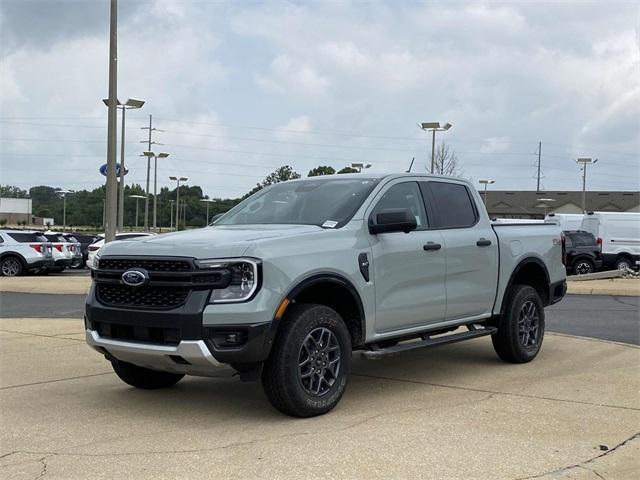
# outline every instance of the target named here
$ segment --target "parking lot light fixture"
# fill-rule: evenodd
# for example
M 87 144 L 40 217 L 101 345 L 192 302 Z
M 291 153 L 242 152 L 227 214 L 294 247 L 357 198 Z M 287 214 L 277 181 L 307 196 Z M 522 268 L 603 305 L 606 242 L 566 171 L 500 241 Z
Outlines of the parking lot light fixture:
M 154 158 L 154 188 L 153 215 L 152 227 L 153 231 L 157 231 L 157 162 L 158 158 L 166 158 L 170 154 L 162 152 L 156 155 L 154 152 L 144 151 L 143 155 L 149 158 Z
M 442 125 L 438 122 L 423 122 L 418 125 L 424 131 L 432 131 L 432 140 L 431 161 L 431 165 L 430 172 L 432 175 L 435 171 L 435 133 L 438 131 L 447 131 L 452 127 L 452 123 L 446 123 Z
M 179 199 L 180 187 L 180 182 L 184 182 L 188 181 L 188 177 L 174 176 L 170 176 L 169 179 L 177 182 L 176 192 L 176 230 L 180 229 L 179 228 L 179 220 L 180 216 L 179 213 L 180 203 Z
M 211 199 L 205 198 L 203 198 L 199 201 L 206 203 L 206 219 L 205 226 L 209 225 L 210 221 L 209 216 L 209 204 L 216 201 Z
M 126 172 L 125 167 L 125 113 L 127 109 L 141 109 L 145 102 L 143 101 L 129 98 L 124 104 L 117 100 L 116 108 L 122 109 L 121 140 L 121 152 L 120 171 L 118 189 L 118 202 L 117 225 L 117 231 L 123 231 L 124 225 L 124 194 L 125 176 Z M 108 108 L 108 99 L 103 99 L 103 101 Z
M 484 185 L 484 195 L 483 193 L 485 208 L 487 208 L 487 186 L 495 183 L 495 180 L 491 179 L 481 179 L 483 180 L 479 180 L 479 183 Z
M 583 213 L 587 214 L 586 203 L 586 172 L 588 164 L 594 164 L 598 162 L 598 159 L 594 159 L 586 157 L 581 157 L 576 159 L 576 163 L 582 166 L 583 176 L 582 181 L 583 179 L 582 186 L 582 205 Z
M 70 193 L 74 193 L 74 191 L 72 190 L 61 190 L 61 189 L 56 191 L 57 194 L 62 196 L 63 200 L 63 228 L 62 232 L 65 233 L 66 231 L 66 195 Z
M 146 198 L 145 196 L 141 195 L 129 195 L 129 198 L 133 198 L 136 199 L 136 207 L 135 220 L 135 224 L 136 230 L 138 227 L 139 205 L 139 200 L 142 199 Z

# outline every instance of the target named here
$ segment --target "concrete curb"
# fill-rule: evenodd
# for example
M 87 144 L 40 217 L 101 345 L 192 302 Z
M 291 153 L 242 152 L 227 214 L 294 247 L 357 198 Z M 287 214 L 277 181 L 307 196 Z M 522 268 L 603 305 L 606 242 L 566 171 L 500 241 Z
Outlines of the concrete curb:
M 587 295 L 631 296 L 640 296 L 640 279 L 623 279 L 620 278 L 616 279 L 599 280 L 583 281 L 568 281 L 568 294 Z

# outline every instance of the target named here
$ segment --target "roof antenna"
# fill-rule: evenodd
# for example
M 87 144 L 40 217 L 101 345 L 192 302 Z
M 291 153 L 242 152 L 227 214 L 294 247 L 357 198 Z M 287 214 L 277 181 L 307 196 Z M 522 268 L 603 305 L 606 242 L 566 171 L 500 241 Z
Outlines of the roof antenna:
M 410 173 L 412 167 L 414 163 L 415 157 L 413 157 L 410 163 L 409 169 L 405 172 L 407 173 Z

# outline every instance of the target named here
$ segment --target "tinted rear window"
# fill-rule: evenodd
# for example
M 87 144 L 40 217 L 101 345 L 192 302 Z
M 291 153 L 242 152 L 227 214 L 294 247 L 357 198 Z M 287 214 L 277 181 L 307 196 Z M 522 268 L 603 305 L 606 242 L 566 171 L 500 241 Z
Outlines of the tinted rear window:
M 475 224 L 477 217 L 476 209 L 468 191 L 464 185 L 451 183 L 439 182 L 429 182 L 435 205 L 434 206 L 438 212 L 438 228 L 460 228 L 469 227 Z
M 47 234 L 45 235 L 44 235 L 48 241 L 53 242 L 65 242 L 67 241 L 64 237 L 57 235 L 51 234 Z
M 47 238 L 41 235 L 34 233 L 29 233 L 25 232 L 25 233 L 19 232 L 21 233 L 9 233 L 8 235 L 12 238 L 18 242 L 22 243 L 39 242 L 48 242 Z
M 572 244 L 575 246 L 596 246 L 596 241 L 595 237 L 591 234 L 587 232 L 580 232 L 578 233 L 570 233 L 567 237 L 571 239 Z

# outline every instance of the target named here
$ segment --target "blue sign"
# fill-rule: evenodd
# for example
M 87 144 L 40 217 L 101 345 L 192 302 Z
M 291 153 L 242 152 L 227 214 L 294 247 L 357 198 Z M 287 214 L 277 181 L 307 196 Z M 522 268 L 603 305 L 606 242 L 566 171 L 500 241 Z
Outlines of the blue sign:
M 99 169 L 99 171 L 103 176 L 107 176 L 107 169 L 108 165 L 107 164 L 103 164 Z M 116 163 L 116 177 L 120 177 L 121 175 L 121 165 L 118 163 Z M 128 173 L 128 169 L 125 168 L 124 176 Z

